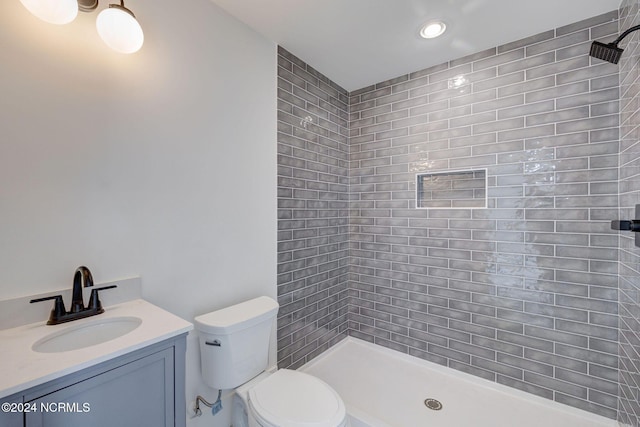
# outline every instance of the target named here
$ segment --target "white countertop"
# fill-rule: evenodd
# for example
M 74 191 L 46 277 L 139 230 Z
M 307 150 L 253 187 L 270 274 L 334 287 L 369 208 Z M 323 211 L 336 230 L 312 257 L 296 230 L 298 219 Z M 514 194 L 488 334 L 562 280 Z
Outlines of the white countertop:
M 29 388 L 83 369 L 192 330 L 193 324 L 139 298 L 128 302 L 106 307 L 103 314 L 58 325 L 46 325 L 46 322 L 39 322 L 0 331 L 0 398 L 5 397 Z M 31 349 L 35 342 L 48 335 L 66 329 L 97 322 L 113 317 L 139 317 L 142 321 L 141 325 L 127 334 L 106 342 L 76 350 L 54 353 L 39 353 Z

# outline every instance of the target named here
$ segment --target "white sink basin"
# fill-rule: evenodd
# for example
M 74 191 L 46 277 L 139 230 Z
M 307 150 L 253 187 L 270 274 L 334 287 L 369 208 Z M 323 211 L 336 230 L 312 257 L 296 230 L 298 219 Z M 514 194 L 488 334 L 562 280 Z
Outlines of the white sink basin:
M 55 353 L 75 350 L 99 344 L 118 338 L 132 331 L 140 326 L 143 321 L 137 317 L 113 317 L 111 318 L 97 319 L 94 321 L 75 326 L 71 326 L 59 331 L 47 335 L 35 342 L 32 346 L 32 351 L 43 353 Z

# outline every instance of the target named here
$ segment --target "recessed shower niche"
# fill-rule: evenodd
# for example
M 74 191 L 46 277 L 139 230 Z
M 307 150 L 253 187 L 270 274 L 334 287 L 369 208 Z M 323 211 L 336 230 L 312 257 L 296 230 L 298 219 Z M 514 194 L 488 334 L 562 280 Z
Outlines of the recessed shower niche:
M 433 173 L 424 173 L 416 175 L 416 207 L 424 209 L 431 208 L 461 209 L 466 208 L 487 208 L 487 172 L 485 168 L 476 170 L 452 171 Z

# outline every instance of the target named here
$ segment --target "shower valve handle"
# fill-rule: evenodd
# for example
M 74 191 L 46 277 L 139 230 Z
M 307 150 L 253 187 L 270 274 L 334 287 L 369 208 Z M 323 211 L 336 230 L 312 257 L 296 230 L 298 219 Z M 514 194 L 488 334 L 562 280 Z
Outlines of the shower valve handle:
M 634 219 L 632 220 L 615 220 L 611 221 L 611 229 L 615 230 L 619 230 L 635 232 L 634 241 L 636 247 L 640 247 L 640 219 Z M 640 218 L 640 204 L 635 204 L 635 218 Z
M 615 220 L 611 222 L 611 229 L 615 230 L 619 230 L 636 232 L 640 232 L 640 220 Z

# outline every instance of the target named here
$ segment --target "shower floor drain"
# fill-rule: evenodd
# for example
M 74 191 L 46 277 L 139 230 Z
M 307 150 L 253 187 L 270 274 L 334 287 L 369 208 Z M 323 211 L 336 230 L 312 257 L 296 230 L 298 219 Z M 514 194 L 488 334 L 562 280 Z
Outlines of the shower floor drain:
M 432 398 L 426 398 L 424 402 L 425 406 L 429 409 L 437 411 L 442 409 L 444 407 L 443 406 L 440 401 L 437 400 Z

